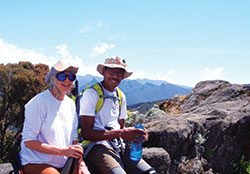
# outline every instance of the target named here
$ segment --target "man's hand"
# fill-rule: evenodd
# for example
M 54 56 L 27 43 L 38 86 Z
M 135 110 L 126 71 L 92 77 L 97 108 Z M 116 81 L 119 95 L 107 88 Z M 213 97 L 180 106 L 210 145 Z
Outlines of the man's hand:
M 147 139 L 148 138 L 148 134 L 146 130 L 139 129 L 132 127 L 127 127 L 129 128 L 124 128 L 120 130 L 122 131 L 121 136 L 122 138 L 128 140 L 133 141 L 137 144 L 139 144 L 138 140 L 139 141 L 143 141 Z

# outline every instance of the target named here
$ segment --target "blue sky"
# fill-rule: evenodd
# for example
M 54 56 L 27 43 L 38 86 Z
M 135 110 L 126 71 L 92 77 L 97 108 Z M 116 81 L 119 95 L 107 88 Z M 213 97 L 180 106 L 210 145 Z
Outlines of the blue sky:
M 134 72 L 130 79 L 143 78 L 162 80 L 172 83 L 194 87 L 199 81 L 219 79 L 226 80 L 232 83 L 250 83 L 250 0 L 244 0 L 154 0 L 47 0 L 0 0 L 0 63 L 16 63 L 20 61 L 29 61 L 33 63 L 42 63 L 52 66 L 58 59 L 66 58 L 80 65 L 79 74 L 83 75 L 88 74 L 98 75 L 96 69 L 97 63 L 103 63 L 106 57 L 112 55 L 118 55 L 125 58 L 128 63 L 128 69 Z

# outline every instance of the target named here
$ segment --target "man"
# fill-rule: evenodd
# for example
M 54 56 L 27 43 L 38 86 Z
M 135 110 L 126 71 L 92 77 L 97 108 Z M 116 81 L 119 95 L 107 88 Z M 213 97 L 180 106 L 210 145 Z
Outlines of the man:
M 135 163 L 130 160 L 129 157 L 127 148 L 124 153 L 120 151 L 122 146 L 118 148 L 117 142 L 113 143 L 109 141 L 118 138 L 122 138 L 126 140 L 135 141 L 135 139 L 145 140 L 147 137 L 147 131 L 134 128 L 133 127 L 125 128 L 124 123 L 127 116 L 126 101 L 124 93 L 120 92 L 121 98 L 119 96 L 117 87 L 123 79 L 127 78 L 133 73 L 126 70 L 126 61 L 120 57 L 116 56 L 111 56 L 106 59 L 104 64 L 99 64 L 97 67 L 97 71 L 104 77 L 103 81 L 99 84 L 103 91 L 103 95 L 99 95 L 104 98 L 100 111 L 95 110 L 99 99 L 98 91 L 93 88 L 88 88 L 84 93 L 80 101 L 80 112 L 82 133 L 83 139 L 92 141 L 85 153 L 87 152 L 86 161 L 90 168 L 90 169 L 94 169 L 94 173 L 107 174 L 122 174 L 131 173 L 136 174 L 145 173 L 157 173 L 143 160 L 138 161 L 140 162 Z

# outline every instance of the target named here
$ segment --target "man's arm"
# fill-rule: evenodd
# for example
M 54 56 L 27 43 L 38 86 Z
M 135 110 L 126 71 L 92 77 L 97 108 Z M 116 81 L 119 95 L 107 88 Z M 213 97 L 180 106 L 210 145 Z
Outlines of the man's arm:
M 147 138 L 147 131 L 142 130 L 131 127 L 127 128 L 124 128 L 124 120 L 120 120 L 121 129 L 117 130 L 95 130 L 93 129 L 95 118 L 96 117 L 90 116 L 81 116 L 81 121 L 82 135 L 84 139 L 94 141 L 108 140 L 120 137 L 125 139 L 128 140 L 133 140 L 137 137 L 139 137 L 143 140 Z
M 96 117 L 90 116 L 81 116 L 81 121 L 82 135 L 84 139 L 94 141 L 108 140 L 113 139 L 119 137 L 121 137 L 121 131 L 119 130 L 95 130 L 93 129 L 95 118 Z
M 123 119 L 121 119 L 119 120 L 120 128 L 121 129 L 126 128 L 124 127 L 125 125 L 125 120 Z

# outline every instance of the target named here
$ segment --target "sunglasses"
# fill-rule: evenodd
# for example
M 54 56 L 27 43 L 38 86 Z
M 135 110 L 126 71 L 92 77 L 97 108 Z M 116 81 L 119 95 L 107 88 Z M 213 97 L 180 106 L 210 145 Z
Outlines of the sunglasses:
M 58 73 L 56 76 L 56 78 L 60 81 L 65 81 L 67 77 L 69 77 L 67 78 L 71 81 L 74 81 L 76 79 L 76 75 L 72 73 L 67 74 L 63 73 Z
M 109 74 L 113 76 L 116 75 L 119 77 L 124 77 L 124 70 L 122 70 L 116 71 L 111 68 L 106 68 L 106 70 Z

